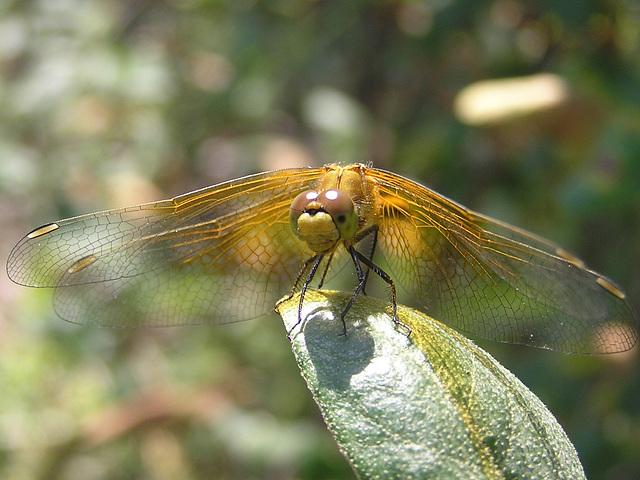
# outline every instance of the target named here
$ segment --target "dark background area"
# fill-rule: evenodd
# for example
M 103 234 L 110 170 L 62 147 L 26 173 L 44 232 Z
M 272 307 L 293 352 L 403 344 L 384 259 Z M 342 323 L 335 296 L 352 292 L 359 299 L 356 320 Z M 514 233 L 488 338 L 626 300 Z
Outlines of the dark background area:
M 164 198 L 249 173 L 288 166 L 367 162 L 417 180 L 470 207 L 557 241 L 623 287 L 638 310 L 640 296 L 640 8 L 632 1 L 583 0 L 564 2 L 512 0 L 352 1 L 241 0 L 232 2 L 205 0 L 139 1 L 3 1 L 0 10 L 0 254 L 3 264 L 13 244 L 34 227 L 68 216 Z M 203 479 L 207 478 L 329 479 L 354 478 L 338 451 L 300 377 L 278 317 L 221 327 L 118 331 L 72 326 L 54 317 L 50 292 L 17 287 L 4 276 L 0 278 L 0 476 L 5 479 Z M 597 357 L 573 356 L 477 341 L 539 395 L 569 433 L 590 479 L 632 479 L 640 477 L 640 377 L 637 352 Z M 462 90 L 478 81 L 520 77 L 528 87 L 489 120 L 475 121 L 457 106 Z M 550 89 L 532 90 L 539 73 L 550 74 L 563 93 L 550 104 L 540 103 Z M 491 105 L 498 108 L 505 99 L 497 96 Z

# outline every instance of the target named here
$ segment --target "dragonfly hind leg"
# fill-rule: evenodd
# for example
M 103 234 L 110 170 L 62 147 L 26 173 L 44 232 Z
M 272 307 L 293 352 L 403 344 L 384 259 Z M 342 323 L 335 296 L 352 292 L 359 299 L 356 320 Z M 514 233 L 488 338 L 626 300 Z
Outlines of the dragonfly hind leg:
M 358 251 L 352 245 L 348 249 L 355 266 L 359 282 L 353 294 L 351 299 L 341 314 L 341 319 L 343 326 L 343 330 L 342 335 L 346 335 L 346 326 L 345 317 L 353 305 L 358 295 L 363 292 L 367 281 L 369 271 L 376 273 L 384 282 L 388 284 L 391 290 L 392 301 L 393 321 L 396 326 L 400 327 L 406 331 L 408 337 L 411 333 L 411 328 L 405 324 L 399 321 L 397 313 L 397 294 L 395 285 L 390 276 L 370 259 Z M 366 274 L 362 266 L 363 263 L 367 268 Z

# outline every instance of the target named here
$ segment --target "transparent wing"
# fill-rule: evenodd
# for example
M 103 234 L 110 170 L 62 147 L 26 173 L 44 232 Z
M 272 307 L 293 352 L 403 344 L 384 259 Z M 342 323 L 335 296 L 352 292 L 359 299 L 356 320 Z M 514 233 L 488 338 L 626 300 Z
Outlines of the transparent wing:
M 222 323 L 253 318 L 269 312 L 277 300 L 291 289 L 302 261 L 311 254 L 289 228 L 288 210 L 291 201 L 298 193 L 314 186 L 324 169 L 289 169 L 250 176 L 203 189 L 168 200 L 71 218 L 36 229 L 20 241 L 10 254 L 6 270 L 13 281 L 27 286 L 55 288 L 54 307 L 59 316 L 74 323 L 122 327 Z
M 434 317 L 462 331 L 493 340 L 577 353 L 603 353 L 623 351 L 631 348 L 638 339 L 638 318 L 623 292 L 611 281 L 585 267 L 583 263 L 554 244 L 532 234 L 476 213 L 420 185 L 392 173 L 371 169 L 366 172 L 379 182 L 383 216 L 379 240 L 380 249 L 388 262 L 393 278 Z

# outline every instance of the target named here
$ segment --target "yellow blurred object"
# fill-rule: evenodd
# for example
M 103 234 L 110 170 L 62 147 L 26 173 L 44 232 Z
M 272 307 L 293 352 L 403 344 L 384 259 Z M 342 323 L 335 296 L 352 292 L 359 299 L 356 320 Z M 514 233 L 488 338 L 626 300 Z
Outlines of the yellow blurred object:
M 569 91 L 567 85 L 561 77 L 553 74 L 537 74 L 532 76 L 481 81 L 466 87 L 459 92 L 455 100 L 454 109 L 456 117 L 463 123 L 478 126 L 503 123 L 513 119 L 553 108 L 559 106 L 569 98 Z

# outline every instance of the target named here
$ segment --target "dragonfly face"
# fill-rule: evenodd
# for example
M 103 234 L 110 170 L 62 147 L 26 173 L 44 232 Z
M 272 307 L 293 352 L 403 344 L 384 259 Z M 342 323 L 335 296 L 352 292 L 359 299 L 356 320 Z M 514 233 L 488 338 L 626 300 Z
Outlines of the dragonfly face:
M 358 215 L 350 196 L 345 192 L 338 190 L 329 190 L 321 193 L 310 191 L 304 192 L 296 197 L 290 209 L 290 221 L 293 232 L 315 252 L 327 252 L 336 247 L 340 239 L 349 240 L 354 237 L 358 224 Z
M 353 298 L 362 291 L 371 271 L 382 278 L 392 291 L 391 305 L 395 310 L 395 284 L 419 302 L 431 316 L 462 331 L 498 341 L 578 353 L 604 353 L 628 350 L 638 339 L 638 318 L 622 290 L 607 278 L 585 267 L 584 263 L 550 241 L 472 211 L 423 186 L 395 174 L 357 164 L 346 166 L 329 165 L 323 168 L 286 169 L 249 176 L 192 192 L 169 200 L 80 216 L 45 225 L 25 236 L 12 251 L 6 269 L 12 281 L 26 286 L 55 288 L 54 306 L 59 316 L 75 323 L 124 327 L 223 323 L 258 317 L 270 311 L 277 300 L 294 287 L 304 291 L 314 279 L 322 286 L 330 265 L 353 263 L 359 280 Z M 384 257 L 389 272 L 377 266 L 379 256 Z

